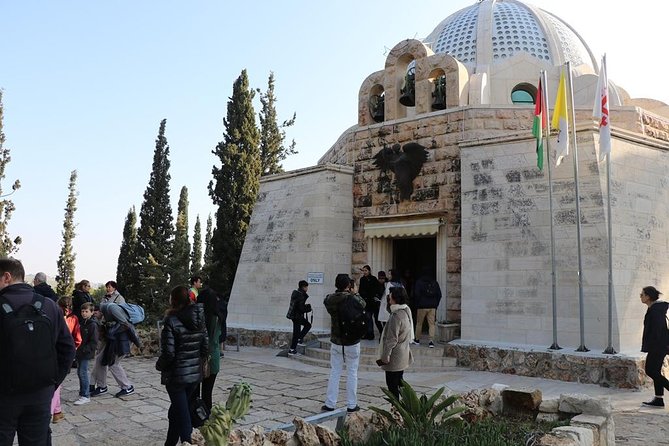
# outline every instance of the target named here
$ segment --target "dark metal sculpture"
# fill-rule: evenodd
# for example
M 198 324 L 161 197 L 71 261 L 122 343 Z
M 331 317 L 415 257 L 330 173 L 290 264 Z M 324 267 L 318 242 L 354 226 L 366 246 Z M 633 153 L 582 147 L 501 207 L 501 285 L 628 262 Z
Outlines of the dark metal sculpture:
M 396 182 L 400 192 L 400 200 L 409 200 L 413 191 L 413 180 L 417 177 L 421 170 L 423 165 L 428 158 L 428 153 L 425 147 L 417 143 L 408 143 L 401 147 L 400 144 L 395 144 L 391 147 L 385 145 L 374 157 L 374 165 L 379 168 L 384 172 L 388 170 L 392 171 L 395 175 Z

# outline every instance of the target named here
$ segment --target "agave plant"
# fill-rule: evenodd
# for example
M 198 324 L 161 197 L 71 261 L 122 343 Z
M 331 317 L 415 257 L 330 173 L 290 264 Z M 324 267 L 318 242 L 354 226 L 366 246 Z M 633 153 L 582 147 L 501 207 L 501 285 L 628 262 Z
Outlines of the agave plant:
M 424 394 L 419 397 L 413 388 L 407 383 L 403 381 L 400 390 L 400 397 L 399 401 L 387 388 L 381 388 L 386 396 L 385 400 L 389 402 L 397 411 L 400 415 L 402 419 L 401 423 L 388 411 L 375 407 L 370 407 L 370 409 L 388 419 L 391 424 L 401 424 L 407 429 L 425 431 L 437 424 L 437 417 L 441 415 L 438 421 L 439 424 L 447 422 L 455 415 L 466 409 L 463 407 L 451 407 L 460 397 L 455 395 L 449 397 L 442 401 L 438 402 L 446 387 L 441 387 L 429 398 Z

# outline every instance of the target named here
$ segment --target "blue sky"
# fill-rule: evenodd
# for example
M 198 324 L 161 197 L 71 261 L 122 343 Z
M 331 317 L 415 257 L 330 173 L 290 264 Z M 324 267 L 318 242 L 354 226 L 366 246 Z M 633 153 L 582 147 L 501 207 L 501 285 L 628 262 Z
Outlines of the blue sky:
M 24 241 L 16 257 L 24 261 L 28 274 L 43 271 L 54 276 L 62 239 L 61 233 L 70 171 L 78 169 L 77 251 L 76 278 L 102 282 L 114 278 L 124 218 L 133 204 L 139 210 L 150 173 L 153 151 L 160 120 L 166 117 L 171 166 L 171 197 L 175 206 L 182 185 L 189 188 L 191 228 L 198 213 L 204 226 L 207 215 L 215 211 L 206 191 L 216 159 L 210 152 L 222 138 L 224 117 L 233 82 L 245 67 L 253 87 L 265 90 L 270 71 L 275 72 L 278 116 L 284 120 L 296 112 L 298 119 L 287 135 L 296 140 L 299 153 L 283 163 L 287 170 L 313 165 L 346 129 L 357 122 L 357 94 L 363 79 L 384 66 L 386 51 L 405 38 L 425 38 L 444 18 L 475 1 L 339 1 L 335 2 L 293 1 L 280 2 L 166 1 L 0 1 L 0 86 L 4 91 L 4 130 L 12 157 L 3 186 L 6 190 L 17 177 L 23 186 L 13 197 L 17 208 L 9 227 L 11 235 L 20 235 Z M 665 39 L 667 5 L 649 0 L 636 0 L 633 8 L 617 9 L 612 2 L 565 0 L 561 2 L 537 0 L 532 3 L 561 17 L 582 35 L 597 58 L 608 53 L 609 78 L 625 88 L 634 97 L 652 97 L 669 103 L 669 92 L 658 75 L 667 72 L 666 60 L 656 60 Z

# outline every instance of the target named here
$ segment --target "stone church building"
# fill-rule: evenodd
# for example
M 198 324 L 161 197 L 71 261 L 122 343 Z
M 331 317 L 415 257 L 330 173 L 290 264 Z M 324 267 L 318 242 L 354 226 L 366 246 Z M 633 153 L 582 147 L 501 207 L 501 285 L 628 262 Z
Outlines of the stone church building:
M 443 295 L 437 319 L 460 323 L 460 337 L 449 344 L 462 364 L 520 373 L 505 352 L 542 353 L 575 361 L 638 361 L 644 308 L 638 297 L 641 288 L 649 284 L 667 292 L 669 265 L 669 184 L 669 106 L 656 100 L 631 98 L 612 73 L 609 90 L 612 130 L 611 181 L 613 268 L 612 345 L 617 355 L 602 355 L 608 344 L 608 251 L 606 162 L 598 162 L 599 132 L 592 115 L 600 62 L 573 28 L 550 12 L 516 0 L 482 0 L 448 16 L 423 40 L 407 39 L 396 44 L 388 54 L 384 66 L 360 82 L 357 119 L 324 154 L 315 166 L 263 178 L 229 302 L 229 325 L 257 330 L 291 330 L 290 322 L 285 317 L 291 292 L 302 278 L 309 281 L 315 331 L 329 332 L 329 319 L 322 302 L 326 294 L 333 291 L 335 274 L 342 272 L 358 277 L 362 266 L 369 263 L 374 273 L 392 268 L 416 276 L 423 266 L 434 267 Z M 569 61 L 572 68 L 575 117 L 579 157 L 583 298 L 583 315 L 579 310 L 577 243 L 573 150 L 558 168 L 551 154 L 553 199 L 553 216 L 549 211 L 549 184 L 546 168 L 538 170 L 532 126 L 540 70 L 547 71 L 549 104 L 552 110 L 562 65 Z M 552 217 L 555 232 L 557 340 L 562 350 L 548 350 L 553 342 L 553 320 L 550 223 Z M 414 142 L 425 148 L 426 158 L 414 178 L 395 166 L 413 161 L 406 145 Z M 606 372 L 599 371 L 596 377 L 555 376 L 589 382 L 605 382 Z M 580 343 L 581 316 L 588 353 L 575 352 Z M 472 364 L 482 348 L 488 349 L 487 364 Z M 386 154 L 395 158 L 392 165 L 378 161 Z

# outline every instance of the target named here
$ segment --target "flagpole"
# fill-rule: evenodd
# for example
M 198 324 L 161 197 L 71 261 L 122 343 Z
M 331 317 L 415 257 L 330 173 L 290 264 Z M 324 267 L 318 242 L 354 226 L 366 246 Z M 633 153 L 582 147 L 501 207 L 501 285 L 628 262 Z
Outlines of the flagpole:
M 615 354 L 617 353 L 613 347 L 612 333 L 613 325 L 613 275 L 612 252 L 612 238 L 613 240 L 612 225 L 611 194 L 611 149 L 610 146 L 606 156 L 607 182 L 607 197 L 608 239 L 608 265 L 609 269 L 608 274 L 608 344 L 603 354 Z M 606 54 L 602 59 L 602 67 L 600 67 L 600 76 L 606 74 L 606 83 L 605 87 L 607 91 L 607 105 L 610 110 L 610 104 L 608 100 L 608 77 L 606 69 Z M 610 119 L 607 114 L 607 122 L 610 127 Z M 601 136 L 600 138 L 600 151 L 601 149 Z M 600 102 L 599 106 L 601 110 L 602 105 Z
M 581 234 L 580 207 L 579 181 L 578 166 L 578 155 L 577 138 L 575 124 L 575 116 L 573 92 L 573 86 L 571 66 L 571 62 L 567 62 L 567 80 L 569 111 L 569 116 L 574 150 L 573 159 L 573 163 L 575 186 L 576 216 L 577 240 L 578 274 L 579 310 L 580 340 L 580 345 L 576 351 L 581 352 L 586 352 L 590 350 L 585 346 L 584 323 L 584 305 L 582 263 Z
M 556 277 L 555 248 L 554 223 L 553 220 L 553 208 L 552 173 L 550 151 L 550 120 L 548 103 L 547 82 L 547 75 L 545 70 L 541 70 L 541 83 L 543 87 L 542 95 L 543 107 L 542 113 L 546 113 L 547 132 L 547 136 L 544 141 L 545 142 L 549 189 L 550 238 L 551 242 L 551 268 L 552 290 L 552 320 L 553 342 L 549 349 L 556 350 L 561 349 L 557 340 L 557 300 Z

